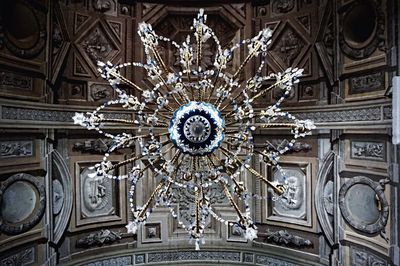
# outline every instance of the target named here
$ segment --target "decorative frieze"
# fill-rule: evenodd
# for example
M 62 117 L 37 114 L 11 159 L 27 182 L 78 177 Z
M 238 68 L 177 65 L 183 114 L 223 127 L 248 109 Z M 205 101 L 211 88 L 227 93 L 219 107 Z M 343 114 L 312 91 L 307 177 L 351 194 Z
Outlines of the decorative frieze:
M 339 107 L 331 106 L 327 109 L 322 108 L 308 111 L 294 111 L 292 112 L 295 117 L 299 119 L 310 119 L 317 123 L 332 123 L 353 122 L 352 126 L 361 122 L 363 126 L 367 122 L 374 123 L 391 119 L 391 115 L 392 109 L 390 105 L 385 105 L 383 106 L 371 106 L 359 107 L 341 106 Z M 45 107 L 42 109 L 38 109 L 1 105 L 1 118 L 5 120 L 21 120 L 42 122 L 73 122 L 72 117 L 75 113 L 75 111 L 60 110 L 55 109 L 49 110 Z M 134 115 L 127 113 L 107 113 L 106 118 L 123 119 L 132 119 Z M 257 122 L 262 123 L 259 119 Z
M 132 256 L 124 256 L 122 257 L 112 258 L 101 260 L 95 262 L 87 263 L 89 264 L 84 264 L 84 266 L 105 266 L 114 265 L 123 266 L 132 265 Z
M 257 265 L 258 264 L 272 266 L 272 265 L 281 266 L 298 266 L 298 264 L 291 263 L 281 259 L 271 257 L 264 255 L 258 255 L 257 253 L 255 260 Z
M 73 122 L 72 118 L 76 113 L 72 111 L 48 110 L 30 109 L 31 108 L 14 107 L 2 106 L 2 119 L 13 120 L 50 121 L 57 122 Z M 104 116 L 108 118 L 119 119 L 132 119 L 132 115 L 125 113 L 108 113 Z
M 0 141 L 0 159 L 10 158 L 23 157 L 28 157 L 33 156 L 34 150 L 34 144 L 32 140 L 12 140 L 8 141 Z
M 179 251 L 175 252 L 166 252 L 148 253 L 148 263 L 160 262 L 164 262 L 183 261 L 187 260 L 208 261 L 233 261 L 240 262 L 241 260 L 240 252 L 236 252 L 222 251 L 224 252 L 216 251 Z

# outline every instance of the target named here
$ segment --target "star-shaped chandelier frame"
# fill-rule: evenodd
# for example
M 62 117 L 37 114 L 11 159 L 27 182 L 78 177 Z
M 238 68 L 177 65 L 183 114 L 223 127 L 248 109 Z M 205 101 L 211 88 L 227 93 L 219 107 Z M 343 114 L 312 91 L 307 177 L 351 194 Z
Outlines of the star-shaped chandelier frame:
M 153 209 L 160 205 L 168 208 L 181 227 L 188 231 L 190 239 L 194 239 L 196 251 L 204 240 L 204 234 L 208 219 L 212 217 L 221 222 L 230 226 L 239 226 L 245 238 L 251 240 L 257 237 L 257 228 L 251 217 L 249 200 L 253 198 L 271 200 L 291 200 L 287 193 L 287 183 L 272 182 L 250 166 L 255 155 L 268 165 L 281 171 L 284 180 L 288 177 L 279 165 L 279 157 L 291 149 L 297 138 L 310 134 L 315 127 L 312 121 L 297 119 L 289 113 L 281 110 L 281 105 L 302 74 L 303 69 L 291 68 L 281 73 L 262 76 L 267 51 L 273 32 L 268 28 L 262 30 L 253 38 L 244 40 L 230 48 L 222 48 L 217 36 L 206 24 L 207 16 L 201 8 L 191 27 L 194 35 L 188 35 L 184 42 L 179 44 L 167 38 L 156 34 L 149 23 L 140 23 L 138 33 L 144 46 L 146 57 L 146 63 L 131 62 L 115 65 L 110 62 L 98 62 L 99 71 L 117 93 L 117 99 L 108 101 L 91 112 L 74 114 L 74 122 L 90 130 L 95 130 L 111 139 L 113 144 L 104 156 L 103 161 L 95 165 L 91 178 L 128 179 L 131 185 L 129 192 L 132 219 L 127 226 L 128 232 L 136 233 L 139 225 L 145 223 Z M 285 145 L 278 147 L 265 146 L 263 151 L 254 149 L 252 133 L 258 128 L 288 129 L 293 136 Z M 135 191 L 137 183 L 149 169 L 158 183 L 143 206 L 135 206 Z M 211 191 L 214 188 L 219 188 L 237 215 L 237 222 L 230 222 L 215 213 Z M 245 171 L 269 186 L 272 197 L 263 197 L 252 193 L 246 189 L 244 182 L 239 180 Z M 145 69 L 152 83 L 152 89 L 144 89 L 119 73 L 122 68 Z M 181 219 L 180 210 L 175 208 L 174 194 L 179 193 L 183 189 L 193 196 L 190 209 L 192 213 L 189 219 Z M 170 43 L 179 53 L 180 70 L 175 69 L 166 65 L 158 49 L 163 43 Z M 253 109 L 253 103 L 272 89 L 282 90 L 282 96 L 273 104 L 261 109 Z M 206 42 L 214 42 L 216 48 L 213 66 L 206 69 L 201 68 L 202 53 Z M 109 161 L 110 154 L 118 149 L 135 148 L 138 144 L 140 152 L 125 160 L 114 164 Z M 135 114 L 135 120 L 129 120 L 110 117 L 106 111 L 110 106 L 121 107 Z M 234 53 L 241 49 L 247 50 L 247 56 L 233 73 L 227 72 L 227 65 L 232 59 Z M 262 58 L 254 76 L 244 82 L 240 79 L 245 67 L 253 58 Z M 108 132 L 104 129 L 109 123 L 125 124 L 138 132 L 134 134 L 125 132 L 115 135 Z M 126 175 L 114 175 L 116 169 L 130 166 Z M 133 88 L 141 97 L 128 94 L 121 85 Z M 244 204 L 237 204 L 238 199 Z

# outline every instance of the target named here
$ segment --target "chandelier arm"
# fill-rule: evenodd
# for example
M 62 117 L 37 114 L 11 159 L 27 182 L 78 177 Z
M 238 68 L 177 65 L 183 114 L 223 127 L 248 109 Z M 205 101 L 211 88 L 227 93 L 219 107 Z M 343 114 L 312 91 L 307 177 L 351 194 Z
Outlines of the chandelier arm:
M 250 167 L 251 166 L 247 164 L 243 164 L 240 160 L 235 160 L 242 166 L 243 166 L 251 173 L 262 181 L 264 182 L 272 188 L 276 194 L 281 195 L 284 193 L 284 190 L 274 184 L 254 169 Z M 221 150 L 226 154 L 231 154 L 236 159 L 236 156 L 230 151 L 221 146 Z
M 168 73 L 169 72 L 164 62 L 157 49 L 154 45 L 151 45 L 150 48 L 151 49 L 158 64 L 161 65 L 161 66 L 165 73 Z
M 131 145 L 135 145 L 135 143 L 128 143 L 128 145 L 124 144 L 127 142 L 129 142 L 135 140 L 139 138 L 147 138 L 153 136 L 150 134 L 145 134 L 147 135 L 138 135 L 127 138 L 122 142 L 121 140 L 116 140 L 114 139 L 116 137 L 118 137 L 119 136 L 114 136 L 114 138 L 113 137 L 114 141 L 119 141 L 118 145 L 114 146 L 112 146 L 112 150 L 110 151 L 115 151 L 115 150 L 127 148 L 133 146 Z M 159 137 L 164 136 L 169 134 L 168 130 L 167 132 L 162 133 L 154 135 L 152 135 L 155 137 Z
M 172 118 L 169 116 L 159 112 L 160 110 L 161 109 L 157 109 L 158 112 L 157 113 L 161 116 L 168 120 L 169 120 Z M 147 106 L 144 106 L 144 110 L 145 109 L 148 111 L 154 111 L 154 110 Z M 171 109 L 167 110 L 169 109 L 166 110 L 170 111 L 167 113 L 172 113 L 173 110 Z
M 199 193 L 198 189 L 195 190 L 196 208 L 195 218 L 196 220 L 196 233 L 195 238 L 199 238 L 200 236 L 200 206 Z
M 240 210 L 238 206 L 234 200 L 233 197 L 230 192 L 225 183 L 221 182 L 218 183 L 223 187 L 223 189 L 225 194 L 229 201 L 231 205 L 235 210 L 239 218 L 239 223 L 243 226 L 246 220 L 244 216 Z
M 121 75 L 114 70 L 112 70 L 108 72 L 109 75 L 124 82 L 126 84 L 140 91 L 141 92 L 143 92 L 143 89 L 133 82 L 126 78 Z
M 234 74 L 232 78 L 233 79 L 237 78 L 240 73 L 241 73 L 244 68 L 245 65 L 255 56 L 256 56 L 261 47 L 261 44 L 259 43 L 257 43 L 256 47 L 254 49 L 245 59 Z
M 159 194 L 159 192 L 164 185 L 164 181 L 161 181 L 157 187 L 155 188 L 147 201 L 139 213 L 137 217 L 137 219 L 143 218 L 144 215 L 149 207 L 149 206 L 151 202 L 155 197 L 158 192 Z
M 277 87 L 283 83 L 288 81 L 291 79 L 287 77 L 262 90 L 251 98 L 248 102 L 252 102 L 266 93 L 271 90 Z M 233 100 L 237 100 L 239 97 L 243 96 L 243 93 L 239 93 Z M 228 103 L 227 105 L 226 105 L 220 109 L 221 112 L 226 109 L 229 105 Z M 233 110 L 226 114 L 226 116 L 228 116 L 234 113 L 234 111 Z M 243 101 L 242 100 L 241 106 L 243 105 Z
M 227 169 L 225 169 L 225 170 L 231 179 L 234 183 L 237 188 L 241 187 L 240 186 L 240 185 L 237 180 L 233 177 L 233 175 L 231 171 Z M 215 158 L 213 159 L 217 160 L 219 165 L 222 166 L 222 162 L 221 161 L 215 154 L 210 154 Z M 212 160 L 212 157 L 211 159 L 209 154 L 208 156 L 207 156 L 210 161 L 213 165 L 215 167 L 217 167 Z
M 152 44 L 150 49 L 152 50 L 156 60 L 159 65 L 161 65 L 161 66 L 165 73 L 169 73 L 169 72 L 164 62 L 157 49 L 154 45 L 153 46 Z M 158 76 L 160 80 L 165 86 L 167 89 L 167 91 L 170 91 L 164 79 L 161 75 L 158 74 Z M 188 99 L 187 95 L 182 96 L 180 92 L 177 93 L 181 99 L 182 100 L 188 102 L 191 100 L 189 99 Z M 172 96 L 175 102 L 177 102 L 178 105 L 182 105 L 181 104 L 172 93 Z M 177 73 L 173 70 L 175 74 Z M 187 97 L 184 97 L 185 96 Z
M 256 74 L 253 78 L 249 79 L 246 83 L 246 85 L 244 89 L 244 92 L 248 91 L 249 89 L 248 85 L 251 80 L 255 80 L 254 79 L 255 76 L 260 76 L 259 75 L 265 63 L 265 60 L 262 60 L 260 65 L 258 69 Z M 239 91 L 236 96 L 232 99 L 230 100 L 232 101 L 236 101 L 239 97 L 243 96 L 243 93 Z M 222 111 L 226 109 L 229 105 L 228 103 L 227 105 L 226 105 L 220 109 Z M 264 77 L 263 80 L 268 79 L 268 75 L 267 77 Z M 255 84 L 254 86 L 256 86 Z
M 268 87 L 267 88 L 262 90 L 251 98 L 250 100 L 253 101 L 265 94 L 267 92 L 274 88 L 275 88 L 284 83 L 290 80 L 291 78 L 287 76 L 290 76 L 289 74 L 284 78 L 281 80 L 276 82 L 272 85 Z
M 137 122 L 133 120 L 117 119 L 103 118 L 105 119 L 99 119 L 98 122 L 111 122 L 115 123 L 130 124 L 137 124 Z M 156 123 L 155 126 L 159 126 L 168 127 L 168 124 L 160 122 L 158 123 Z M 144 122 L 143 122 L 144 124 L 149 125 L 151 124 Z
M 231 122 L 225 124 L 225 127 L 227 127 L 241 122 L 239 121 L 235 120 Z
M 243 70 L 245 65 L 255 56 L 256 56 L 258 52 L 261 47 L 261 45 L 259 42 L 254 49 L 245 59 L 234 74 L 231 78 L 231 80 L 235 80 L 242 71 Z M 225 102 L 228 97 L 225 97 L 221 94 L 215 103 L 218 109 L 222 103 Z M 230 95 L 232 88 L 231 86 L 228 90 L 228 95 Z M 227 87 L 227 85 L 225 85 L 222 90 L 225 91 Z
M 219 67 L 215 76 L 211 91 L 209 94 L 208 98 L 207 99 L 207 100 L 209 103 L 211 99 L 213 94 L 218 81 L 219 75 L 221 71 L 221 67 Z
M 119 167 L 143 158 L 144 157 L 149 155 L 141 154 L 141 155 L 133 157 L 124 161 L 118 163 L 107 168 L 105 171 L 108 172 L 117 168 L 119 168 Z M 164 146 L 172 142 L 169 140 L 167 140 L 159 144 L 162 146 Z M 149 149 L 149 152 L 156 150 L 156 147 Z

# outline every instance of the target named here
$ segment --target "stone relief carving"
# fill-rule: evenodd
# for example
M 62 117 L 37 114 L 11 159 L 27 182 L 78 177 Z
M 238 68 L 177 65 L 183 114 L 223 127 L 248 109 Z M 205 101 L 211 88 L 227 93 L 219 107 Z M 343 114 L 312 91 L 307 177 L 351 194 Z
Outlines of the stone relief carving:
M 88 175 L 93 171 L 88 168 L 84 168 L 81 173 L 80 178 L 80 182 L 82 191 L 81 198 L 81 211 L 84 219 L 89 218 L 95 217 L 115 214 L 115 210 L 114 205 L 115 203 L 113 187 L 115 185 L 111 179 L 105 178 L 90 178 Z
M 145 262 L 145 254 L 139 254 L 135 255 L 135 264 L 144 264 Z
M 54 17 L 53 22 L 53 26 L 52 41 L 53 55 L 57 54 L 62 45 L 63 41 L 62 30 L 57 20 Z
M 107 229 L 94 233 L 92 233 L 84 237 L 77 240 L 76 245 L 77 247 L 81 247 L 85 248 L 95 246 L 101 246 L 106 244 L 110 244 L 122 238 L 122 233 L 120 232 L 115 232 Z
M 244 253 L 243 256 L 243 262 L 253 263 L 254 261 L 254 254 L 250 253 Z
M 270 205 L 272 209 L 268 212 L 270 212 L 268 219 L 281 217 L 284 219 L 283 217 L 292 218 L 298 220 L 307 220 L 307 215 L 306 200 L 307 195 L 306 190 L 306 174 L 302 168 L 294 166 L 292 167 L 286 166 L 282 166 L 287 176 L 285 181 L 279 170 L 274 172 L 272 180 L 280 182 L 286 182 L 288 187 L 285 196 L 284 200 L 276 201 L 272 201 Z
M 0 231 L 8 235 L 16 235 L 27 231 L 39 223 L 44 213 L 46 202 L 44 182 L 40 182 L 38 178 L 25 173 L 20 173 L 12 176 L 5 180 L 0 186 L 1 204 Z
M 98 11 L 103 12 L 110 10 L 112 6 L 111 0 L 92 0 L 92 5 L 94 9 Z
M 239 225 L 235 224 L 232 227 L 232 234 L 233 236 L 237 236 L 239 237 L 243 236 L 243 230 Z
M 194 218 L 192 215 L 195 209 L 195 193 L 189 189 L 177 188 L 172 188 L 174 190 L 178 190 L 180 192 L 174 191 L 172 195 L 173 195 L 172 202 L 179 205 L 178 212 L 180 216 L 186 223 L 190 223 L 194 222 Z M 225 200 L 226 200 L 223 190 L 220 186 L 212 186 L 207 188 L 212 192 L 209 192 L 211 204 L 226 204 Z M 207 226 L 210 222 L 212 217 L 207 217 L 206 222 Z
M 385 161 L 386 159 L 386 147 L 385 143 L 381 142 L 375 142 L 367 141 L 369 142 L 361 141 L 351 141 L 351 158 L 358 159 L 370 160 L 374 160 Z
M 333 199 L 333 183 L 330 179 L 325 185 L 323 193 L 323 199 L 324 207 L 326 211 L 329 215 L 333 215 L 333 211 L 334 206 Z
M 53 181 L 53 214 L 55 215 L 59 214 L 63 206 L 64 200 L 64 189 L 61 182 L 59 180 L 55 179 Z
M 389 205 L 384 194 L 384 190 L 385 184 L 390 181 L 387 179 L 383 179 L 379 182 L 375 182 L 368 178 L 363 176 L 354 176 L 342 185 L 339 192 L 339 206 L 343 217 L 349 225 L 356 229 L 365 233 L 372 234 L 380 232 L 382 237 L 387 240 L 387 237 L 385 233 L 385 227 L 388 221 L 389 209 Z
M 385 88 L 385 75 L 382 71 L 377 73 L 372 74 L 351 78 L 350 78 L 349 82 L 350 94 L 353 94 L 369 92 L 386 89 Z
M 4 266 L 20 266 L 31 265 L 36 262 L 35 261 L 35 249 L 36 248 L 33 247 L 26 249 L 7 257 L 1 260 L 1 265 Z
M 108 151 L 109 147 L 112 145 L 113 141 L 109 139 L 98 139 L 94 140 L 86 140 L 82 142 L 78 142 L 74 143 L 73 148 L 74 150 L 84 152 L 82 153 L 102 154 L 103 154 Z
M 289 12 L 293 9 L 295 5 L 294 0 L 274 0 L 272 4 L 272 9 L 274 13 L 285 13 Z
M 287 25 L 281 34 L 277 42 L 271 52 L 273 54 L 278 58 L 280 58 L 286 66 L 291 66 L 302 50 L 306 45 L 305 41 L 299 35 L 291 26 Z
M 7 158 L 24 157 L 28 157 L 33 156 L 34 150 L 34 144 L 32 140 L 25 141 L 21 140 L 18 140 L 14 141 L 0 141 L 0 159 Z
M 79 44 L 92 62 L 94 66 L 97 66 L 97 61 L 111 60 L 118 52 L 118 49 L 109 38 L 100 24 L 97 24 L 87 32 L 89 33 L 85 34 Z
M 351 262 L 353 266 L 386 266 L 387 262 L 373 254 L 370 253 L 365 250 L 360 249 L 352 246 L 351 249 Z
M 266 237 L 264 241 L 271 242 L 273 242 L 277 244 L 282 244 L 287 246 L 304 247 L 309 247 L 313 245 L 311 241 L 307 239 L 297 236 L 291 234 L 286 230 L 281 230 L 273 232 L 268 229 L 267 230 L 266 234 L 265 232 L 265 237 Z M 264 237 L 264 234 L 259 235 Z
M 113 95 L 113 91 L 112 87 L 104 84 L 92 83 L 89 85 L 90 93 L 91 97 L 93 101 L 98 101 L 103 100 L 103 101 L 111 99 Z
M 33 89 L 33 78 L 25 75 L 22 75 L 12 72 L 5 71 L 1 71 L 0 76 L 0 89 L 15 89 L 32 91 Z
M 142 235 L 142 242 L 161 242 L 161 223 L 149 223 L 144 225 L 144 231 Z

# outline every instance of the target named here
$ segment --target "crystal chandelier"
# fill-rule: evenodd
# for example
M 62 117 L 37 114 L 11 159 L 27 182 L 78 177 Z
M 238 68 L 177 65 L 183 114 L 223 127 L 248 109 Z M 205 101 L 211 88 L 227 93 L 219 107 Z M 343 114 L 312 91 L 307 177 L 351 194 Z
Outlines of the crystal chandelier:
M 129 194 L 132 219 L 127 226 L 128 232 L 136 233 L 138 226 L 144 223 L 156 206 L 168 207 L 172 215 L 195 242 L 196 251 L 204 240 L 204 233 L 207 222 L 211 217 L 230 226 L 238 226 L 246 239 L 252 240 L 257 237 L 257 229 L 251 217 L 249 200 L 254 197 L 260 199 L 269 199 L 249 192 L 240 178 L 245 171 L 269 186 L 273 200 L 290 200 L 287 183 L 271 182 L 251 166 L 252 158 L 257 156 L 268 165 L 279 170 L 285 181 L 286 174 L 278 163 L 280 156 L 291 149 L 297 138 L 310 134 L 315 127 L 312 121 L 296 119 L 293 115 L 281 110 L 280 106 L 302 74 L 302 69 L 290 68 L 283 72 L 266 76 L 261 75 L 268 46 L 271 41 L 272 32 L 269 28 L 261 30 L 254 38 L 244 40 L 230 48 L 223 50 L 215 33 L 205 24 L 207 17 L 201 8 L 191 28 L 193 36 L 188 35 L 184 42 L 179 44 L 167 38 L 156 34 L 149 23 L 140 23 L 138 33 L 144 46 L 147 62 L 143 63 L 130 62 L 117 65 L 110 63 L 97 62 L 101 76 L 107 80 L 118 94 L 118 98 L 105 103 L 92 112 L 74 114 L 74 122 L 90 130 L 95 130 L 112 140 L 113 144 L 104 156 L 103 161 L 95 165 L 92 178 L 128 179 L 131 184 Z M 258 128 L 288 129 L 292 136 L 284 146 L 276 147 L 265 146 L 263 151 L 254 149 L 252 133 Z M 143 206 L 135 206 L 134 201 L 136 184 L 144 175 L 146 170 L 151 170 L 157 183 L 155 188 Z M 214 211 L 212 189 L 216 187 L 221 191 L 237 215 L 237 222 L 230 222 L 221 217 Z M 144 89 L 120 74 L 120 69 L 129 67 L 145 69 L 152 83 L 152 89 Z M 184 192 L 194 196 L 190 208 L 192 212 L 189 219 L 181 219 L 172 199 L 175 194 Z M 162 43 L 170 43 L 179 53 L 180 70 L 166 65 L 158 49 Z M 274 88 L 282 91 L 282 95 L 274 104 L 261 109 L 252 108 L 255 101 Z M 109 154 L 119 149 L 132 148 L 139 146 L 140 152 L 128 159 L 114 164 L 109 161 Z M 206 42 L 213 42 L 216 48 L 214 57 L 213 68 L 201 68 L 202 52 Z M 120 106 L 134 113 L 135 120 L 116 119 L 106 114 L 107 109 L 112 106 Z M 227 65 L 232 59 L 234 52 L 243 47 L 247 52 L 247 56 L 233 74 L 226 72 Z M 261 62 L 254 76 L 243 82 L 239 80 L 246 65 L 255 57 L 260 57 Z M 137 134 L 125 133 L 114 135 L 102 129 L 109 123 L 128 124 Z M 140 97 L 128 94 L 121 86 L 130 86 L 142 96 Z M 116 168 L 130 166 L 126 175 L 114 175 Z

